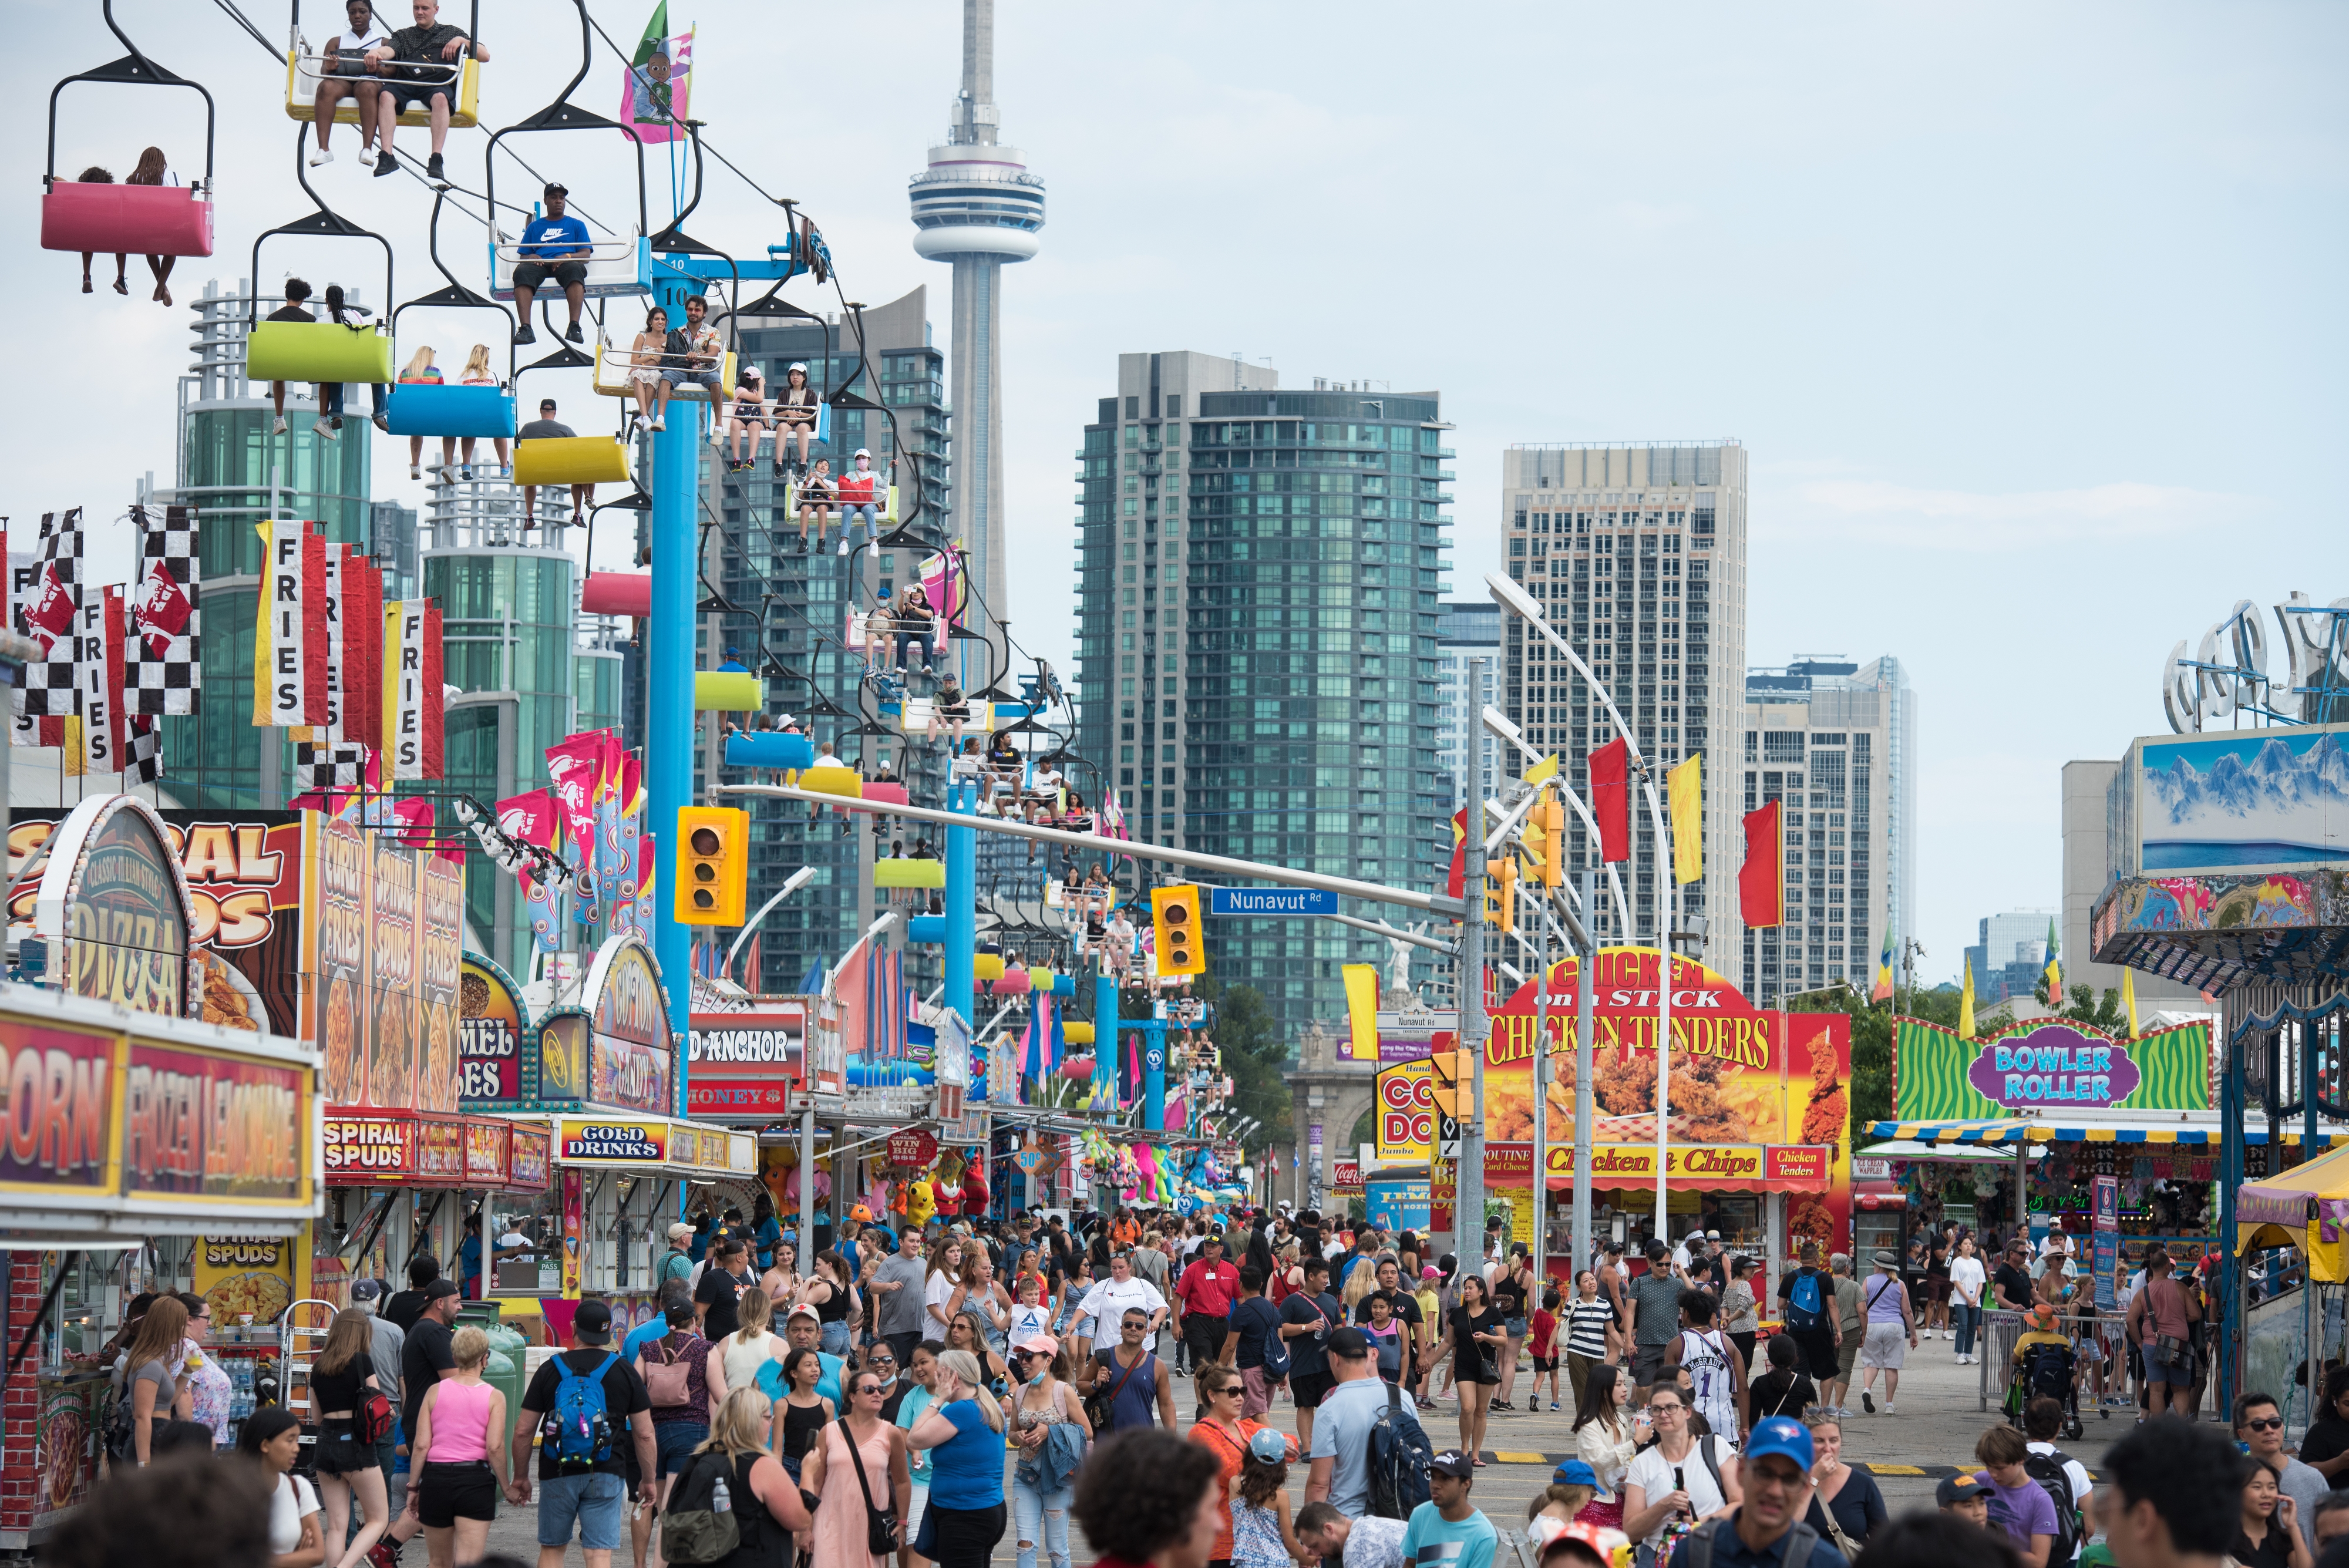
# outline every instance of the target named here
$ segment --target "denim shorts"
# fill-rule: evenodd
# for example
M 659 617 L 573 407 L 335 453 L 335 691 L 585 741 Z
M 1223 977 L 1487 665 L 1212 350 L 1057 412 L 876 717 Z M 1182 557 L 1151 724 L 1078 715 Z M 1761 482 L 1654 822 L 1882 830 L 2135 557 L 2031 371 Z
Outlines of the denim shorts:
M 654 1423 L 657 1446 L 657 1475 L 664 1477 L 680 1472 L 695 1450 L 709 1436 L 707 1423 L 680 1420 Z
M 1528 1320 L 1523 1317 L 1512 1317 L 1505 1320 L 1505 1331 L 1511 1337 L 1522 1339 L 1527 1333 Z
M 538 1540 L 542 1547 L 564 1547 L 572 1540 L 574 1520 L 582 1547 L 587 1551 L 616 1551 L 622 1543 L 626 1481 L 619 1475 L 598 1472 L 542 1480 L 538 1484 Z
M 2157 1342 L 2149 1340 L 2143 1345 L 2142 1358 L 2145 1382 L 2148 1385 L 2167 1384 L 2180 1388 L 2189 1387 L 2192 1383 L 2190 1353 L 2187 1350 L 2170 1351 L 2162 1348 Z

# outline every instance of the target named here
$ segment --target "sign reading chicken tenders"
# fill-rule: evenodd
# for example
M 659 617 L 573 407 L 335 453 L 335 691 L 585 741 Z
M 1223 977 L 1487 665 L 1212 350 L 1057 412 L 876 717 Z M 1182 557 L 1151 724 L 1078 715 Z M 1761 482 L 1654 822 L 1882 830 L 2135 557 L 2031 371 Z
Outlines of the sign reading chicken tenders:
M 1846 1014 L 1784 1012 L 1755 1008 L 1725 977 L 1682 957 L 1672 963 L 1671 1039 L 1665 1106 L 1668 1188 L 1786 1194 L 1789 1246 L 1815 1239 L 1827 1251 L 1847 1245 L 1850 1204 L 1849 1019 Z M 1653 1191 L 1656 1141 L 1658 952 L 1651 949 L 1601 949 L 1594 988 L 1593 1186 L 1602 1190 Z M 1530 1175 L 1537 987 L 1529 981 L 1492 1015 L 1485 1076 L 1488 1181 L 1524 1186 Z M 1548 1019 L 1551 1051 L 1562 1058 L 1548 1092 L 1549 1185 L 1561 1191 L 1572 1182 L 1578 962 L 1569 958 L 1551 970 Z

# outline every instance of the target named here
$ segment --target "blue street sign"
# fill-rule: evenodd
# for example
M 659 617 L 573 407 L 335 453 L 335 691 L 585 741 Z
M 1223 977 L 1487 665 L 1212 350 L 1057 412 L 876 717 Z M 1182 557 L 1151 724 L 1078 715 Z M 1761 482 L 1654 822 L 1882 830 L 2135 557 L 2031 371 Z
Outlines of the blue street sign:
M 1208 914 L 1218 916 L 1285 917 L 1332 916 L 1339 913 L 1339 896 L 1333 890 L 1211 887 Z

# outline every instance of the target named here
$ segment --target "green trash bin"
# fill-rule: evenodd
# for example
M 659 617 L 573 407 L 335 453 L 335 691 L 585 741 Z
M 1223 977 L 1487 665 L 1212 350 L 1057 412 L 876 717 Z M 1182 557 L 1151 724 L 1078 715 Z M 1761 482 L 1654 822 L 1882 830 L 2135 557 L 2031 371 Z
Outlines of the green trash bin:
M 456 1326 L 472 1325 L 482 1329 L 490 1343 L 490 1353 L 483 1375 L 485 1382 L 499 1389 L 505 1397 L 508 1421 L 512 1423 L 520 1408 L 526 1386 L 523 1370 L 526 1361 L 524 1353 L 527 1342 L 518 1331 L 502 1324 L 497 1301 L 465 1303 L 460 1308 Z

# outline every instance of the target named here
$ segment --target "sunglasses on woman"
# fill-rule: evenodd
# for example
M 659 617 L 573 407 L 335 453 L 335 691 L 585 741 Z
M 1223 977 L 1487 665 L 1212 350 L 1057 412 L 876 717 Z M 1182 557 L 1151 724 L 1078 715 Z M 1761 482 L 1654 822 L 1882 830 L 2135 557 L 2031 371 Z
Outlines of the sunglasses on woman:
M 854 1386 L 854 1392 L 860 1397 L 868 1396 L 880 1397 L 883 1391 L 879 1383 L 861 1383 Z

